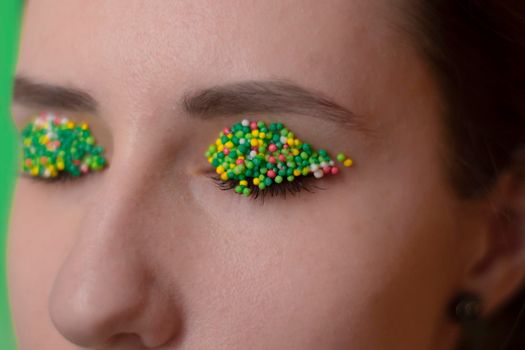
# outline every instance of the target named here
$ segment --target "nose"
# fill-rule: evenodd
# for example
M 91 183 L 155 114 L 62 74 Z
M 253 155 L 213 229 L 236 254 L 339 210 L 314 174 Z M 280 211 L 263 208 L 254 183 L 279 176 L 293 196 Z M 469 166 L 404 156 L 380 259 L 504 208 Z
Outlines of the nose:
M 173 295 L 173 283 L 167 291 L 156 274 L 151 251 L 146 249 L 146 238 L 151 236 L 153 219 L 144 219 L 145 192 L 140 191 L 141 185 L 131 177 L 114 176 L 103 180 L 108 181 L 79 224 L 79 228 L 73 232 L 75 240 L 55 279 L 49 299 L 49 314 L 54 325 L 64 338 L 77 345 L 90 348 L 118 343 L 133 344 L 139 349 L 159 347 L 173 340 L 180 331 L 182 324 L 181 313 Z

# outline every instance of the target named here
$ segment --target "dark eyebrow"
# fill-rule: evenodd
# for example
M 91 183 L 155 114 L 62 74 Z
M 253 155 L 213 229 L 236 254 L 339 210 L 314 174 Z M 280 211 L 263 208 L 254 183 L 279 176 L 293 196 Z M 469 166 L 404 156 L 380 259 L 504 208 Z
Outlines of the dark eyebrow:
M 368 129 L 364 126 L 362 118 L 338 104 L 320 92 L 307 89 L 286 79 L 276 79 L 272 80 L 249 80 L 220 85 L 188 92 L 183 95 L 181 102 L 183 110 L 190 116 L 204 119 L 253 113 L 283 114 L 288 113 L 320 118 L 331 121 L 363 131 Z M 98 103 L 89 93 L 75 88 L 66 87 L 37 82 L 21 75 L 17 75 L 14 82 L 13 101 L 26 106 L 44 108 L 69 110 L 95 113 L 98 109 Z
M 13 92 L 13 102 L 31 107 L 68 110 L 94 113 L 98 110 L 98 105 L 94 98 L 89 94 L 83 91 L 73 88 L 57 86 L 33 81 L 25 77 L 19 75 L 15 77 Z
M 206 119 L 212 117 L 251 113 L 268 113 L 272 114 L 287 113 L 316 117 L 336 122 L 346 126 L 350 126 L 360 129 L 365 129 L 360 117 L 335 102 L 320 92 L 309 90 L 286 79 L 277 79 L 275 80 L 257 81 L 253 80 L 230 83 L 187 93 L 183 98 L 183 108 L 188 114 Z

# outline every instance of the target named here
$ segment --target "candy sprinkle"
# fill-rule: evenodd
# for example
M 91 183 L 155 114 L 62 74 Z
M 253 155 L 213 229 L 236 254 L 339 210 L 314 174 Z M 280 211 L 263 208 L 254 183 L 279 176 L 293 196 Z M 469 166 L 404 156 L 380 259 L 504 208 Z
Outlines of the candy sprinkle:
M 103 153 L 104 149 L 97 145 L 88 124 L 86 123 L 77 124 L 67 118 L 50 113 L 41 113 L 21 131 L 23 157 L 22 172 L 34 177 L 55 178 L 62 173 L 66 173 L 75 177 L 94 171 L 101 171 L 107 163 Z
M 228 128 L 224 128 L 219 134 L 218 138 L 207 149 L 205 156 L 216 171 L 222 181 L 234 181 L 235 193 L 247 196 L 251 194 L 253 189 L 257 187 L 262 190 L 275 183 L 280 184 L 286 179 L 289 183 L 301 176 L 312 176 L 317 179 L 323 178 L 325 176 L 338 174 L 340 170 L 326 150 L 316 150 L 309 144 L 301 140 L 281 123 L 272 123 L 268 125 L 261 121 L 250 121 L 245 119 Z M 336 159 L 346 167 L 351 165 L 351 159 L 340 153 Z

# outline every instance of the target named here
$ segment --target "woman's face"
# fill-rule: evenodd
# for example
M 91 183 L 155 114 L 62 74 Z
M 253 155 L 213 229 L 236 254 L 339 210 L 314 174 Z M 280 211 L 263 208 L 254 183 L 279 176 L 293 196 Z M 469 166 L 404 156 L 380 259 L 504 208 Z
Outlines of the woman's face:
M 466 257 L 478 248 L 466 244 L 476 225 L 471 209 L 452 194 L 444 164 L 447 151 L 441 123 L 441 102 L 428 69 L 401 28 L 406 19 L 392 2 L 376 0 L 227 1 L 93 2 L 56 0 L 27 2 L 17 72 L 31 82 L 81 91 L 93 106 L 72 103 L 54 95 L 58 89 L 41 89 L 38 96 L 20 90 L 14 102 L 13 119 L 21 129 L 36 112 L 53 111 L 90 124 L 98 143 L 106 148 L 109 168 L 68 182 L 51 183 L 20 177 L 16 187 L 9 237 L 9 282 L 13 315 L 21 349 L 141 349 L 157 347 L 167 349 L 448 349 L 458 331 L 447 319 L 446 306 L 469 266 Z M 222 129 L 246 117 L 255 120 L 280 121 L 316 147 L 351 155 L 356 165 L 333 177 L 311 181 L 323 189 L 283 197 L 247 198 L 218 188 L 209 175 L 211 168 L 202 153 Z M 329 99 L 352 113 L 331 114 L 329 109 L 307 106 L 290 91 L 283 96 L 251 95 L 249 80 L 266 82 L 281 79 Z M 219 89 L 216 103 L 198 98 L 199 91 L 237 83 L 234 89 Z M 182 101 L 193 97 L 198 111 L 186 109 Z M 231 98 L 241 101 L 232 109 Z

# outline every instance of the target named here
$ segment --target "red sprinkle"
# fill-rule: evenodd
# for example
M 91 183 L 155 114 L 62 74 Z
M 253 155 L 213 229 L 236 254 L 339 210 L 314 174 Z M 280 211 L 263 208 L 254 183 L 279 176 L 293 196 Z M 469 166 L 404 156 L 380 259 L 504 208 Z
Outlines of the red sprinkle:
M 258 126 L 256 122 L 252 121 L 250 124 L 250 128 L 253 130 L 258 129 Z
M 274 156 L 270 156 L 268 159 L 268 162 L 272 164 L 275 164 L 276 162 L 276 160 Z
M 224 155 L 228 155 L 230 152 L 231 151 L 227 148 L 224 148 L 223 151 Z
M 244 162 L 244 160 L 242 159 L 237 159 L 236 162 L 237 165 L 242 165 Z
M 223 133 L 225 134 L 229 134 L 230 132 L 229 128 L 224 128 Z
M 335 166 L 334 165 L 331 169 L 331 174 L 334 175 L 338 173 L 339 171 L 339 169 Z
M 267 175 L 267 176 L 271 178 L 275 178 L 276 176 L 276 172 L 273 170 L 268 170 Z
M 331 173 L 331 167 L 329 166 L 327 166 L 323 168 L 324 175 L 325 174 L 327 175 Z
M 270 144 L 268 148 L 268 149 L 270 152 L 274 152 L 277 151 L 277 146 L 274 144 Z
M 279 154 L 279 161 L 284 162 L 286 161 L 286 157 L 282 154 Z

